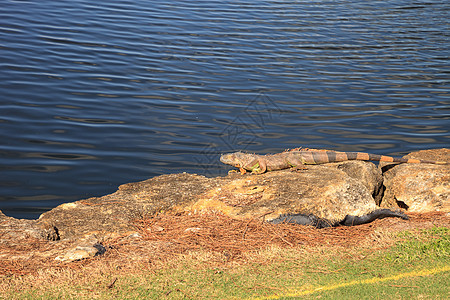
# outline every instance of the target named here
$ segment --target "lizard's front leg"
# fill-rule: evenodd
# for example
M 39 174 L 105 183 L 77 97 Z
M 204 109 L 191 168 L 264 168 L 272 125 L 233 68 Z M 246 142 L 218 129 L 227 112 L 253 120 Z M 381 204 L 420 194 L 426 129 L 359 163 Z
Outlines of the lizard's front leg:
M 253 169 L 252 173 L 257 174 L 261 174 L 267 171 L 267 165 L 264 159 L 259 158 L 258 161 L 258 167 Z
M 253 158 L 247 162 L 245 162 L 241 163 L 239 168 L 242 175 L 249 171 L 253 173 L 257 172 L 257 171 L 259 168 L 259 159 L 255 157 L 251 157 Z

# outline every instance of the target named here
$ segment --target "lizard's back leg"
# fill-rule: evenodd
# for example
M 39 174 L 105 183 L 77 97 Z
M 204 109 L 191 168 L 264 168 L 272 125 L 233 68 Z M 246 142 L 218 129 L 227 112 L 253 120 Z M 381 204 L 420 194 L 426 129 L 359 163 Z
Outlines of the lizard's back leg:
M 291 171 L 297 171 L 306 170 L 307 168 L 304 164 L 304 163 L 301 157 L 297 155 L 294 155 L 290 154 L 292 155 L 287 155 L 286 160 L 286 164 L 290 165 L 291 169 Z

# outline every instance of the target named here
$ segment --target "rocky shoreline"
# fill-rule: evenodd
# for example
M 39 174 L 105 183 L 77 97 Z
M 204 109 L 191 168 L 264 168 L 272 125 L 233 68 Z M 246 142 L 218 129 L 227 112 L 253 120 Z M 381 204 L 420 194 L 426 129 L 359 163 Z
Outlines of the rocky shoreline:
M 340 221 L 348 215 L 361 216 L 380 208 L 401 209 L 407 213 L 450 212 L 450 165 L 416 164 L 402 164 L 398 165 L 382 163 L 378 166 L 372 163 L 357 161 L 344 162 L 310 166 L 300 172 L 287 170 L 271 172 L 259 175 L 247 175 L 233 174 L 223 177 L 209 178 L 194 174 L 179 174 L 163 175 L 140 182 L 121 185 L 116 192 L 106 196 L 90 198 L 61 205 L 43 214 L 36 220 L 25 220 L 8 217 L 0 212 L 0 246 L 18 247 L 29 238 L 34 238 L 49 244 L 48 258 L 64 261 L 72 261 L 105 253 L 102 241 L 123 236 L 132 236 L 136 234 L 134 220 L 145 217 L 150 218 L 155 215 L 167 214 L 171 215 L 190 214 L 193 218 L 196 214 L 219 213 L 238 220 L 252 219 L 271 220 L 283 214 L 309 214 L 333 221 Z M 404 157 L 450 162 L 450 148 L 416 151 Z M 14 259 L 10 254 L 0 252 L 0 259 Z

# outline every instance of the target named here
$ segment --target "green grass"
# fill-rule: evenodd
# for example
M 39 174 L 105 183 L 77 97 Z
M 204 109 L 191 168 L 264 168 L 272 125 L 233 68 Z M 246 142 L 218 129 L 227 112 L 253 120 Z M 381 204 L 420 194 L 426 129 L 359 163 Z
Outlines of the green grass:
M 4 288 L 0 290 L 0 298 L 11 299 L 141 299 L 263 299 L 344 299 L 448 299 L 450 295 L 449 281 L 450 267 L 450 228 L 437 227 L 428 230 L 403 232 L 394 237 L 397 242 L 386 250 L 355 249 L 314 251 L 310 253 L 304 249 L 290 249 L 270 248 L 252 256 L 242 263 L 212 264 L 207 260 L 192 256 L 169 262 L 166 266 L 152 272 L 146 271 L 122 274 L 119 270 L 97 270 L 90 273 L 79 273 L 71 271 L 40 274 L 40 278 L 29 277 L 0 278 Z M 106 288 L 115 276 L 117 280 L 112 288 Z

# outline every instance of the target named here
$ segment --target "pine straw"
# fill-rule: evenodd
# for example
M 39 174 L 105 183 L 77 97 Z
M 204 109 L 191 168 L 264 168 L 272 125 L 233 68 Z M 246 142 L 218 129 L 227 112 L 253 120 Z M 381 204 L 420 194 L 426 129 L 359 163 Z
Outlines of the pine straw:
M 328 243 L 337 244 L 344 239 L 348 239 L 347 245 L 358 242 L 356 238 L 369 234 L 370 226 L 363 226 L 356 230 L 349 230 L 343 227 L 329 228 L 319 230 L 310 226 L 306 226 L 291 224 L 272 224 L 256 219 L 238 220 L 219 214 L 207 214 L 193 217 L 188 215 L 174 216 L 166 216 L 140 220 L 136 222 L 138 229 L 143 235 L 145 240 L 163 242 L 170 244 L 168 251 L 175 254 L 198 250 L 206 250 L 228 253 L 234 257 L 240 257 L 244 253 L 261 249 L 270 244 L 280 246 L 294 247 L 305 244 L 314 245 Z
M 155 263 L 160 265 L 180 255 L 196 252 L 204 252 L 211 253 L 211 257 L 219 257 L 223 262 L 245 260 L 247 254 L 266 249 L 270 246 L 305 249 L 309 252 L 317 248 L 324 249 L 351 249 L 365 244 L 371 252 L 384 246 L 381 242 L 374 247 L 381 232 L 393 232 L 401 230 L 429 228 L 433 226 L 449 226 L 449 217 L 444 213 L 431 213 L 429 214 L 409 214 L 411 220 L 407 221 L 396 218 L 389 218 L 358 226 L 318 229 L 308 226 L 289 224 L 271 224 L 259 219 L 238 220 L 219 214 L 191 215 L 185 214 L 176 216 L 170 215 L 162 215 L 134 220 L 137 235 L 126 234 L 113 240 L 107 240 L 102 243 L 108 249 L 104 255 L 76 262 L 62 263 L 55 260 L 56 255 L 36 255 L 56 247 L 63 248 L 64 242 L 51 242 L 29 238 L 13 246 L 0 243 L 0 254 L 6 253 L 12 258 L 19 255 L 30 254 L 27 259 L 0 259 L 0 275 L 24 275 L 47 269 L 57 269 L 104 268 L 127 269 L 131 271 L 145 268 L 151 271 Z

